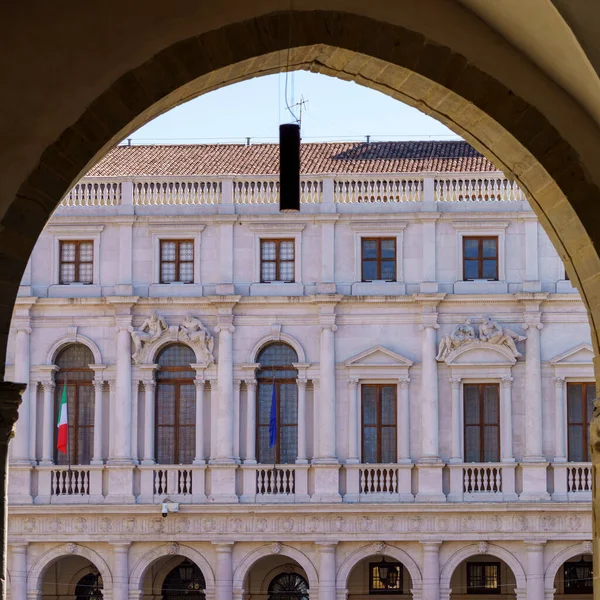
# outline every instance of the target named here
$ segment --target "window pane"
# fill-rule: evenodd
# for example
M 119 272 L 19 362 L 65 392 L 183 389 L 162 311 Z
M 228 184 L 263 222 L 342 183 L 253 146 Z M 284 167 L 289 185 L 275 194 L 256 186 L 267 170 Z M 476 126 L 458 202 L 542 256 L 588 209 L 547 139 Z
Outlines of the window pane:
M 93 427 L 83 427 L 78 429 L 78 435 L 76 463 L 80 465 L 87 465 L 91 462 L 93 454 Z
M 176 242 L 164 242 L 164 240 L 161 244 L 161 260 L 166 261 L 176 261 Z
M 480 443 L 480 428 L 477 426 L 467 426 L 465 429 L 465 462 L 480 462 L 481 458 Z
M 262 368 L 269 366 L 276 366 L 283 367 L 290 366 L 294 363 L 298 362 L 298 357 L 295 350 L 290 346 L 284 343 L 271 343 L 262 349 L 257 359 Z M 294 378 L 296 377 L 295 371 L 294 374 L 287 377 Z M 265 377 L 265 375 L 260 375 L 261 377 Z
M 181 384 L 179 387 L 179 425 L 195 425 L 196 419 L 196 400 L 195 385 L 189 385 Z
M 268 426 L 260 426 L 258 430 L 257 458 L 258 464 L 273 464 L 274 460 L 274 448 L 269 448 L 269 430 Z
M 79 283 L 90 284 L 93 282 L 93 267 L 92 263 L 80 263 L 79 268 Z
M 499 462 L 499 445 L 498 426 L 486 426 L 484 429 L 484 454 L 483 458 L 484 462 Z
M 261 265 L 261 277 L 262 281 L 266 282 L 275 281 L 276 279 L 276 263 L 272 262 L 263 262 Z
M 195 457 L 195 427 L 189 426 L 184 426 L 179 428 L 178 436 L 179 444 L 179 455 L 176 459 L 178 464 L 192 464 Z
M 258 386 L 258 423 L 262 425 L 269 425 L 270 419 L 270 414 L 272 398 L 272 384 L 268 383 L 264 383 L 260 382 Z
M 377 263 L 374 261 L 363 261 L 363 279 L 366 281 L 372 281 L 377 279 Z
M 156 460 L 158 464 L 175 464 L 174 447 L 174 428 L 169 426 L 165 427 L 157 427 L 156 432 Z
M 179 280 L 186 283 L 193 283 L 193 263 L 189 262 L 185 263 L 180 263 L 180 273 Z
M 93 259 L 93 242 L 82 242 L 79 246 L 80 255 L 79 257 L 80 261 L 87 262 L 91 262 Z
M 363 258 L 367 258 L 376 259 L 377 257 L 377 240 L 362 240 Z
M 194 245 L 193 242 L 180 242 L 180 261 L 193 261 L 193 249 Z
M 279 387 L 280 415 L 280 425 L 296 425 L 298 420 L 297 405 L 297 388 L 296 384 L 280 384 Z
M 477 261 L 469 260 L 464 260 L 464 279 L 479 279 L 479 271 L 478 273 L 479 264 Z
M 395 244 L 395 240 L 389 240 L 383 239 L 385 240 L 381 240 L 381 258 L 395 258 L 396 252 Z
M 72 264 L 66 263 L 68 264 L 61 264 L 61 273 L 60 277 L 61 283 L 66 284 L 71 283 L 75 281 L 75 265 L 71 263 Z
M 377 431 L 376 427 L 363 427 L 363 463 L 377 463 Z
M 587 459 L 587 451 L 584 458 L 583 437 L 583 425 L 568 425 L 568 431 L 569 461 L 578 462 L 582 462 Z
M 395 261 L 386 260 L 381 263 L 381 280 L 396 280 L 396 265 Z
M 396 390 L 395 386 L 385 386 L 381 388 L 382 416 L 382 425 L 396 425 Z
M 78 403 L 78 426 L 94 426 L 94 387 L 90 385 L 78 385 L 77 391 Z
M 397 461 L 396 452 L 397 446 L 396 431 L 396 427 L 382 427 L 381 432 L 381 463 L 391 463 Z
M 477 258 L 479 254 L 479 241 L 476 239 L 464 239 L 464 258 Z
M 483 277 L 481 278 L 488 279 L 495 279 L 497 275 L 496 273 L 497 269 L 497 260 L 490 260 L 488 259 L 483 261 Z
M 75 262 L 76 244 L 74 243 L 63 242 L 61 245 L 61 261 Z
M 279 437 L 280 455 L 280 462 L 287 464 L 294 463 L 297 457 L 297 426 L 286 426 L 280 428 L 278 433 Z
M 290 282 L 294 281 L 294 262 L 281 262 L 280 265 L 280 280 Z
M 596 395 L 595 384 L 590 383 L 586 385 L 587 405 L 587 425 L 589 426 L 593 412 L 593 405 Z
M 169 283 L 175 280 L 175 263 L 161 263 L 161 281 L 165 283 Z
M 571 423 L 583 423 L 583 410 L 582 412 L 583 405 L 582 401 L 583 387 L 581 384 L 573 384 L 569 383 L 567 386 L 568 422 Z
M 466 425 L 473 424 L 480 424 L 479 403 L 479 386 L 475 385 L 464 385 L 464 403 L 465 423 Z
M 157 386 L 157 402 L 156 419 L 157 425 L 174 425 L 175 413 L 175 385 L 159 382 Z
M 271 241 L 261 241 L 261 256 L 263 260 L 276 260 L 276 243 Z
M 495 258 L 497 255 L 497 238 L 488 238 L 482 240 L 483 250 L 483 258 Z
M 294 260 L 294 241 L 282 241 L 280 244 L 280 260 Z
M 499 424 L 499 403 L 498 386 L 494 385 L 484 386 L 483 395 L 483 410 L 484 424 Z
M 190 367 L 190 364 L 195 362 L 195 355 L 193 350 L 188 346 L 181 344 L 172 344 L 161 351 L 157 358 L 157 362 L 161 368 L 158 372 L 157 378 L 161 378 L 166 369 L 170 367 L 185 367 L 190 369 L 190 371 L 177 373 L 179 378 L 195 378 L 195 372 Z
M 362 386 L 363 404 L 363 423 L 366 425 L 377 425 L 377 388 L 374 386 Z

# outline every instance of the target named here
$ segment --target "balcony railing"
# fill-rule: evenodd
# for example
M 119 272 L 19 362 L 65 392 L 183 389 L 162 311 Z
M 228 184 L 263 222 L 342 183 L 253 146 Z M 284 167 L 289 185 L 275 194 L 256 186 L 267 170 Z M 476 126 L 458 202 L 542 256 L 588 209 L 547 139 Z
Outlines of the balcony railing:
M 515 488 L 515 464 L 493 463 L 471 463 L 467 464 L 450 464 L 450 489 L 449 500 L 454 501 L 512 501 L 517 499 Z
M 552 465 L 554 474 L 554 492 L 552 496 L 554 500 L 583 501 L 587 501 L 591 500 L 592 494 L 592 468 L 590 463 L 559 462 Z
M 413 464 L 401 465 L 379 464 L 365 465 L 345 465 L 346 475 L 346 493 L 343 499 L 348 502 L 386 502 L 413 501 L 411 475 Z
M 177 502 L 186 503 L 201 503 L 206 501 L 205 490 L 205 466 L 198 466 L 143 465 L 137 468 L 139 475 L 139 495 L 137 499 L 138 503 L 158 503 L 167 498 Z
M 286 464 L 273 467 L 262 465 L 243 465 L 243 488 L 241 502 L 276 503 L 284 503 L 309 501 L 307 476 L 308 470 L 308 465 L 291 465 Z

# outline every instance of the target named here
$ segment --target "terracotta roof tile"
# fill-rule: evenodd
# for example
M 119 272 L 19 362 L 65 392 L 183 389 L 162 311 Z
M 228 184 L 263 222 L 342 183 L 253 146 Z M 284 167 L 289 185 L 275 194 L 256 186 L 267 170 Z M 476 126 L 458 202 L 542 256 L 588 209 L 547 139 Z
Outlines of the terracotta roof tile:
M 425 171 L 440 172 L 458 172 L 497 171 L 494 165 L 465 141 L 399 141 L 363 143 L 359 142 L 309 143 L 302 144 L 301 153 L 302 174 L 363 173 L 416 173 Z M 236 145 L 232 144 L 213 144 L 209 145 L 145 145 L 119 146 L 113 149 L 89 172 L 87 176 L 183 176 L 202 175 L 207 176 L 244 174 L 249 175 L 266 175 L 279 173 L 279 152 L 277 144 Z

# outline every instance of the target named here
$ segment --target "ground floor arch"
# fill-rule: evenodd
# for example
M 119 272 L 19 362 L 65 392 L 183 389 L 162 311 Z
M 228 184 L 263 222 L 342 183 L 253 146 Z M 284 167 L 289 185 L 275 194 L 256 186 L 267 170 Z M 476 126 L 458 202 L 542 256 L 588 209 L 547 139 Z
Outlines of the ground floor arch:
M 591 551 L 591 544 L 587 542 L 568 547 L 556 556 L 550 563 L 546 572 L 545 584 L 546 596 L 555 600 L 568 600 L 574 598 L 578 600 L 591 599 L 593 595 L 593 557 Z

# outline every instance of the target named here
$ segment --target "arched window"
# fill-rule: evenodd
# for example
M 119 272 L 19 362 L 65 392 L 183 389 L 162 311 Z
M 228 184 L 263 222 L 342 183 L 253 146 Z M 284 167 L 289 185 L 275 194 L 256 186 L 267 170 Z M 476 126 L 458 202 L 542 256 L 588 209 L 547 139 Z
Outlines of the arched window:
M 269 600 L 309 600 L 309 587 L 307 581 L 300 575 L 296 573 L 281 573 L 272 580 L 269 586 Z
M 195 362 L 195 354 L 188 346 L 176 344 L 167 347 L 159 353 L 157 362 L 160 367 L 157 374 L 156 401 L 156 427 L 155 431 L 156 463 L 161 464 L 192 464 L 195 452 L 195 419 L 196 403 L 194 379 L 195 372 L 190 365 Z
M 55 416 L 58 412 L 65 387 L 67 392 L 68 445 L 66 454 L 56 451 L 56 442 L 57 428 L 55 428 L 55 463 L 61 465 L 73 464 L 78 465 L 85 465 L 90 464 L 93 454 L 94 420 L 94 390 L 93 386 L 94 372 L 88 365 L 95 363 L 94 357 L 90 349 L 82 344 L 73 344 L 68 346 L 59 353 L 56 359 L 56 364 L 59 368 L 56 378 L 55 403 Z
M 103 587 L 102 578 L 98 572 L 93 572 L 86 575 L 80 579 L 76 587 L 75 594 L 76 600 L 103 600 L 103 595 L 102 591 Z
M 162 588 L 162 600 L 188 600 L 192 598 L 199 599 L 204 599 L 205 579 L 199 567 L 186 558 L 182 563 L 173 569 L 167 576 L 164 581 Z
M 287 344 L 281 343 L 274 343 L 265 347 L 260 353 L 257 360 L 260 366 L 257 377 L 258 381 L 257 408 L 257 461 L 262 464 L 272 464 L 276 462 L 280 464 L 294 463 L 297 457 L 297 422 L 298 418 L 297 399 L 297 371 L 293 366 L 298 360 L 295 350 Z M 275 446 L 271 448 L 269 443 L 270 439 L 269 433 L 271 408 L 273 400 L 273 389 L 275 389 L 275 406 L 277 418 L 277 437 Z

